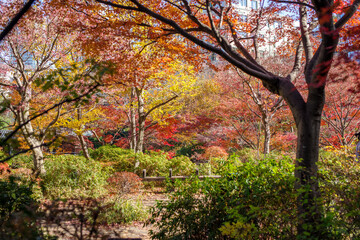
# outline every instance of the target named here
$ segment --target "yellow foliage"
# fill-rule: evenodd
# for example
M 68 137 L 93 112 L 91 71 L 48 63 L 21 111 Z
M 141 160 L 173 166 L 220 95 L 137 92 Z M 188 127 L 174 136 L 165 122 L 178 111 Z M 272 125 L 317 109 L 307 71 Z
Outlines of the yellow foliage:
M 250 234 L 252 230 L 253 232 L 253 228 L 255 228 L 254 224 L 247 223 L 242 221 L 238 221 L 235 223 L 231 223 L 227 222 L 221 227 L 219 229 L 223 235 L 228 236 L 233 239 L 240 240 L 252 239 L 251 235 Z
M 99 108 L 94 108 L 82 114 L 81 118 L 80 119 L 76 116 L 74 116 L 74 114 L 69 115 L 65 118 L 66 117 L 59 119 L 55 125 L 55 127 L 64 127 L 72 130 L 75 134 L 79 135 L 83 135 L 82 134 L 90 129 L 84 127 L 88 126 L 91 122 L 92 123 L 100 119 L 104 115 Z
M 150 88 L 143 91 L 143 97 L 146 104 L 146 111 L 150 110 L 155 106 L 157 106 L 170 99 L 175 98 L 174 100 L 166 104 L 161 106 L 155 110 L 151 114 L 153 121 L 157 121 L 162 124 L 161 120 L 167 115 L 173 115 L 183 108 L 185 104 L 184 97 L 189 97 L 194 96 L 196 88 L 197 88 L 195 84 L 197 80 L 196 74 L 193 66 L 185 64 L 180 61 L 173 61 L 166 65 L 167 69 L 163 71 L 158 72 L 153 75 L 151 80 L 153 87 Z

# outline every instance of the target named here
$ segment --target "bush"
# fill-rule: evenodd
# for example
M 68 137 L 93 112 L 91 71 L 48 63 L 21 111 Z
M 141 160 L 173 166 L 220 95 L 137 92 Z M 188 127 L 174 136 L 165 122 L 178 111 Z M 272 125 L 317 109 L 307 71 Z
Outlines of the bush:
M 360 239 L 360 164 L 349 154 L 345 151 L 321 151 L 320 156 L 321 160 L 319 164 L 319 168 L 320 190 L 321 188 L 326 214 L 326 220 L 334 227 L 330 228 L 332 234 L 338 237 L 338 239 L 345 239 L 351 237 L 351 239 Z
M 259 161 L 250 158 L 245 162 L 234 154 L 220 170 L 223 177 L 219 179 L 207 179 L 201 182 L 195 178 L 187 182 L 177 182 L 172 188 L 176 190 L 170 194 L 170 200 L 166 202 L 159 202 L 156 207 L 152 209 L 152 215 L 149 222 L 155 224 L 157 229 L 151 233 L 153 239 L 317 239 L 309 236 L 297 236 L 296 227 L 297 223 L 296 200 L 298 195 L 294 188 L 295 181 L 293 160 L 288 157 L 284 157 L 280 160 L 269 158 Z M 323 216 L 323 221 L 320 227 L 328 234 L 326 239 L 360 239 L 360 189 L 360 165 L 351 159 L 336 158 L 327 154 L 319 164 L 319 181 L 322 192 Z
M 217 146 L 213 146 L 206 148 L 205 153 L 203 155 L 205 159 L 217 158 L 221 158 L 226 159 L 228 156 L 228 154 L 224 148 Z
M 23 182 L 10 176 L 9 180 L 0 180 L 0 239 L 37 239 L 41 234 L 36 225 L 36 211 L 38 207 L 36 202 L 32 196 L 32 187 L 33 183 L 29 182 Z
M 107 193 L 106 187 L 107 183 L 106 181 L 109 176 L 110 169 L 102 167 L 101 164 L 93 160 L 88 160 L 82 156 L 62 155 L 58 155 L 56 156 L 49 156 L 45 161 L 46 175 L 42 177 L 41 185 L 45 197 L 52 199 L 61 198 L 95 198 L 99 197 Z
M 146 220 L 148 216 L 148 213 L 144 207 L 141 201 L 136 200 L 113 198 L 104 203 L 108 206 L 99 214 L 100 221 L 108 224 L 112 224 L 117 223 L 117 224 L 124 223 L 129 223 L 133 221 L 139 221 Z
M 139 153 L 135 154 L 132 150 L 127 150 L 116 147 L 110 146 L 104 146 L 91 152 L 91 156 L 97 161 L 101 161 L 112 162 L 112 165 L 115 171 L 120 172 L 137 172 L 139 175 L 142 169 L 146 169 L 147 175 L 150 176 L 168 176 L 169 168 L 173 168 L 173 175 L 189 175 L 195 171 L 195 164 L 190 161 L 190 159 L 184 156 L 175 157 L 169 160 L 166 153 L 159 151 L 161 152 L 150 151 L 146 153 Z M 139 166 L 136 170 L 134 168 L 136 161 L 140 162 Z
M 235 231 L 247 229 L 248 232 L 243 232 L 241 239 L 261 239 L 278 238 L 285 235 L 293 237 L 294 225 L 289 223 L 294 223 L 295 201 L 293 167 L 290 160 L 286 159 L 281 163 L 271 159 L 262 162 L 251 161 L 244 163 L 238 162 L 239 167 L 229 164 L 221 173 L 224 177 L 220 179 L 207 179 L 203 181 L 192 179 L 187 185 L 182 182 L 175 183 L 175 191 L 171 194 L 169 202 L 160 202 L 152 211 L 152 217 L 150 222 L 154 223 L 159 230 L 151 233 L 154 239 L 228 239 L 232 235 L 224 236 Z M 155 220 L 160 217 L 160 221 Z
M 107 146 L 102 146 L 98 148 L 95 150 L 89 149 L 91 157 L 96 160 L 98 161 L 105 162 L 114 162 L 125 157 L 129 157 L 133 151 L 128 149 L 123 149 L 115 146 L 105 145 Z
M 10 173 L 11 171 L 7 162 L 3 162 L 5 163 L 0 163 L 0 175 L 5 175 Z
M 115 172 L 111 177 L 107 179 L 107 181 L 111 187 L 112 190 L 120 195 L 130 193 L 135 193 L 139 192 L 139 191 L 142 186 L 141 178 L 137 175 L 133 173 L 129 172 Z
M 32 155 L 28 154 L 22 154 L 15 156 L 8 161 L 9 164 L 11 168 L 15 169 L 20 168 L 24 168 L 33 169 L 34 163 L 33 164 L 33 159 Z

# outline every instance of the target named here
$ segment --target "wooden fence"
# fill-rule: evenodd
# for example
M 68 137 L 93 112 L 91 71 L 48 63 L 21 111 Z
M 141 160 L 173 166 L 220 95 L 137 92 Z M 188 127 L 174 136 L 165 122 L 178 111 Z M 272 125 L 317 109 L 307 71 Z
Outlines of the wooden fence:
M 177 180 L 175 179 L 184 180 L 186 179 L 191 177 L 189 176 L 173 176 L 172 169 L 169 169 L 169 176 L 167 177 L 161 177 L 163 176 L 157 177 L 147 177 L 146 174 L 146 169 L 143 169 L 142 176 L 142 180 L 145 181 L 163 181 L 167 179 L 167 178 L 171 180 Z M 212 178 L 221 178 L 221 175 L 199 175 L 199 169 L 196 169 L 196 177 L 197 175 L 199 179 Z

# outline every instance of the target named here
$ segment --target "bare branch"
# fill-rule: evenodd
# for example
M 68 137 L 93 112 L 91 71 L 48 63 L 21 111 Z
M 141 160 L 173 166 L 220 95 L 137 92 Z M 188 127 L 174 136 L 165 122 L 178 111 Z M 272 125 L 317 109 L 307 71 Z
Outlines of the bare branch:
M 337 29 L 339 29 L 343 27 L 347 22 L 355 13 L 359 7 L 360 3 L 360 0 L 355 0 L 351 6 L 349 6 L 349 8 L 343 16 L 336 22 L 335 27 Z
M 315 10 L 314 6 L 311 5 L 303 2 L 298 1 L 298 2 L 289 1 L 281 0 L 272 0 L 270 1 L 281 3 L 295 4 L 305 6 L 314 10 Z

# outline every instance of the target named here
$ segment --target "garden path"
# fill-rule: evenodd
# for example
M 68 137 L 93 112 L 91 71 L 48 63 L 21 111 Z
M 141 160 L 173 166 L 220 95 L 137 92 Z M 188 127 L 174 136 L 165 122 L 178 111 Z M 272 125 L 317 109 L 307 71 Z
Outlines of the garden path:
M 123 239 L 150 240 L 149 231 L 155 227 L 151 225 L 144 226 L 144 222 L 137 221 L 130 224 L 117 224 L 106 226 L 100 226 L 98 229 L 98 237 L 90 238 L 88 236 L 90 229 L 86 229 L 86 226 L 82 227 L 78 221 L 70 221 L 64 218 L 57 221 L 51 221 L 51 216 L 47 216 L 50 218 L 40 221 L 40 225 L 47 231 L 49 235 L 58 236 L 58 240 L 93 239 L 107 239 L 118 240 Z M 150 191 L 143 191 L 137 194 L 134 194 L 128 197 L 134 199 L 142 199 L 143 206 L 148 209 L 155 205 L 157 200 L 167 200 L 166 195 L 161 191 L 154 190 Z M 74 210 L 73 209 L 69 209 L 67 214 L 73 214 Z M 63 212 L 66 207 L 61 210 L 61 216 L 64 216 Z

